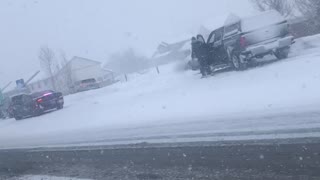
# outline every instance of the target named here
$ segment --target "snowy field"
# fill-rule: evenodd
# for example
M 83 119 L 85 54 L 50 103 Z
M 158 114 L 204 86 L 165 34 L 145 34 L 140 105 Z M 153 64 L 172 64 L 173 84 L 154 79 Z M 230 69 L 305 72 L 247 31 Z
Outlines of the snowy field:
M 320 36 L 318 35 L 297 40 L 288 59 L 257 67 L 241 72 L 225 72 L 206 79 L 200 79 L 200 75 L 191 71 L 183 71 L 182 63 L 177 63 L 161 66 L 159 76 L 154 68 L 144 73 L 129 75 L 129 81 L 120 83 L 98 90 L 85 92 L 65 97 L 65 109 L 40 116 L 19 121 L 11 120 L 0 121 L 0 148 L 45 147 L 80 145 L 120 144 L 146 142 L 182 142 L 277 138 L 300 137 L 320 137 Z

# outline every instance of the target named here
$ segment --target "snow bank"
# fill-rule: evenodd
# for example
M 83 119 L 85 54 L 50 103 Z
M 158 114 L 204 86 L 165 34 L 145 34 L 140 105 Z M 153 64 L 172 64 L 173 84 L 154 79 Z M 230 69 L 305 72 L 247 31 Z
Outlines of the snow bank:
M 316 52 L 316 55 L 319 51 L 320 43 L 320 35 L 313 35 L 315 36 L 310 36 L 294 40 L 296 41 L 296 42 L 294 46 L 292 47 L 291 52 L 291 57 L 295 56 L 308 55 L 313 56 Z
M 178 70 L 179 65 L 173 64 L 159 67 L 160 75 L 154 68 L 142 74 L 128 75 L 129 82 L 120 82 L 112 86 L 97 90 L 85 92 L 65 97 L 66 105 L 65 109 L 41 116 L 20 121 L 8 120 L 0 122 L 0 148 L 32 146 L 46 146 L 85 142 L 89 142 L 121 139 L 127 139 L 132 137 L 143 138 L 154 136 L 201 133 L 217 133 L 246 132 L 282 129 L 311 128 L 320 127 L 320 123 L 316 119 L 320 117 L 293 118 L 291 114 L 310 111 L 317 111 L 320 104 L 320 42 L 320 36 L 314 36 L 297 40 L 289 59 L 241 72 L 228 72 L 219 74 L 207 79 L 200 79 L 200 75 L 195 72 Z M 290 114 L 284 119 L 275 118 L 279 112 L 286 112 Z M 305 43 L 313 45 L 308 48 Z

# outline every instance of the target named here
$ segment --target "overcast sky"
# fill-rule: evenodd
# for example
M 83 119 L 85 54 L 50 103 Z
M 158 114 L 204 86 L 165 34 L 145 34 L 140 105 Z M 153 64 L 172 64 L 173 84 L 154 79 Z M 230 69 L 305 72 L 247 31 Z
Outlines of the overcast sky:
M 0 64 L 0 87 L 4 86 L 6 82 L 15 80 L 19 78 L 26 78 L 34 72 L 40 69 L 38 57 L 38 51 L 41 46 L 46 45 L 58 51 L 63 50 L 66 52 L 69 58 L 73 56 L 80 56 L 103 62 L 107 60 L 109 55 L 114 52 L 128 47 L 132 47 L 140 53 L 147 55 L 151 55 L 160 41 L 174 41 L 180 39 L 185 38 L 187 34 L 195 33 L 201 24 L 217 18 L 225 16 L 231 12 L 245 15 L 255 12 L 248 0 L 0 0 L 0 53 L 1 57 Z

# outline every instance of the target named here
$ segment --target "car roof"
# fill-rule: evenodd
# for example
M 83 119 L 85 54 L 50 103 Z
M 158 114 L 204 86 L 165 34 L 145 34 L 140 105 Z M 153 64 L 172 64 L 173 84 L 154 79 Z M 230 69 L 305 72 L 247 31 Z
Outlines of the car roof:
M 44 91 L 36 92 L 31 94 L 32 97 L 38 97 L 42 96 L 47 93 L 52 93 L 55 91 L 50 90 L 46 90 Z
M 25 95 L 29 95 L 27 94 L 24 93 L 20 94 L 14 95 L 10 97 L 11 99 L 17 97 Z

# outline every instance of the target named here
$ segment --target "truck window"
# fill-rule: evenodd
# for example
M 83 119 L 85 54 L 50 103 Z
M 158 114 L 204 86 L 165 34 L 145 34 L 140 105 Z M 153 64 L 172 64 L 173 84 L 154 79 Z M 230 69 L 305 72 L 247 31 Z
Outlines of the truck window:
M 231 35 L 237 33 L 240 29 L 240 23 L 237 23 L 232 25 L 226 26 L 224 32 L 225 30 L 225 36 Z
M 197 40 L 203 42 L 201 43 L 205 43 L 205 40 L 203 36 L 201 35 L 197 35 Z
M 214 43 L 215 39 L 215 32 L 212 32 L 209 37 L 209 41 L 208 42 L 209 44 Z
M 215 38 L 214 42 L 216 42 L 222 40 L 223 32 L 223 28 L 216 30 L 215 33 Z

